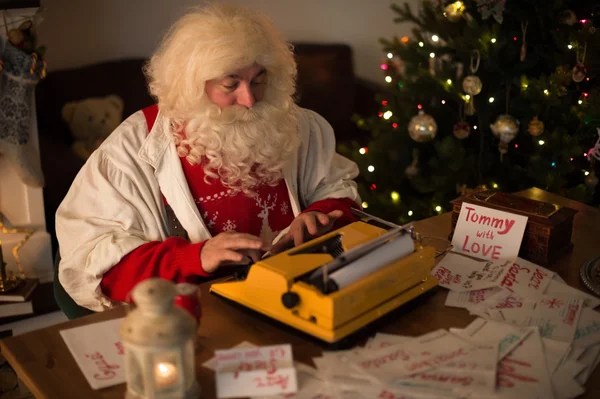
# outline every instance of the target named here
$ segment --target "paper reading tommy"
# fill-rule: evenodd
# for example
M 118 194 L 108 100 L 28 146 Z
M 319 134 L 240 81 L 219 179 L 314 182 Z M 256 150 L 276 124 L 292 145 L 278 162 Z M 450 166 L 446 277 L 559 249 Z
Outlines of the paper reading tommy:
M 456 252 L 483 259 L 492 260 L 517 258 L 528 218 L 523 216 L 484 207 L 463 202 L 453 237 L 452 243 Z

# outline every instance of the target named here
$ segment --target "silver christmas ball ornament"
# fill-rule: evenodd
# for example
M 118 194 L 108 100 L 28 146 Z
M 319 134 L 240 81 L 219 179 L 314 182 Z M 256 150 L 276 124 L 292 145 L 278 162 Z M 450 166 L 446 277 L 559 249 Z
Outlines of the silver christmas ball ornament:
M 510 115 L 506 114 L 499 116 L 494 123 L 489 126 L 495 136 L 498 137 L 501 142 L 508 143 L 514 139 L 518 133 L 520 124 L 519 121 Z
M 434 118 L 423 111 L 419 111 L 419 113 L 411 119 L 408 125 L 408 131 L 411 138 L 417 142 L 421 143 L 431 141 L 436 136 L 438 127 Z

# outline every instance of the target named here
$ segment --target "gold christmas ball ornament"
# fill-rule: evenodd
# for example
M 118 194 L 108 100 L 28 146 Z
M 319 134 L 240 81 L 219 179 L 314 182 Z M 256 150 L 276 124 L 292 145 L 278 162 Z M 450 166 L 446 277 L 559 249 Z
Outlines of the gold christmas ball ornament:
M 567 25 L 572 26 L 578 22 L 576 14 L 573 11 L 569 10 L 564 10 L 560 15 L 560 22 Z
M 584 181 L 586 185 L 589 189 L 593 189 L 597 186 L 599 181 L 597 176 L 596 176 L 594 171 L 592 171 L 589 175 L 585 177 Z
M 474 75 L 467 75 L 463 81 L 463 90 L 468 94 L 473 96 L 477 95 L 481 92 L 482 88 L 482 82 L 479 77 L 478 77 Z
M 587 72 L 585 65 L 581 63 L 577 63 L 574 67 L 572 71 L 572 78 L 576 83 L 580 83 L 581 82 L 585 79 Z
M 453 133 L 456 138 L 461 140 L 467 138 L 470 134 L 470 126 L 468 122 L 464 121 L 460 121 L 455 124 L 453 128 Z
M 457 1 L 446 6 L 444 11 L 444 15 L 449 21 L 454 22 L 458 22 L 463 16 L 465 9 L 465 4 L 461 1 Z
M 520 124 L 519 121 L 510 115 L 506 114 L 499 116 L 494 123 L 489 126 L 495 136 L 498 137 L 500 141 L 504 143 L 508 143 L 514 139 L 518 133 Z
M 405 174 L 407 178 L 411 179 L 415 177 L 419 174 L 419 170 L 418 166 L 414 163 L 410 165 L 405 169 Z
M 543 122 L 539 120 L 537 116 L 536 116 L 529 122 L 528 127 L 528 131 L 531 135 L 535 137 L 541 135 L 544 131 L 544 124 Z
M 431 141 L 436 136 L 437 132 L 437 125 L 435 119 L 431 116 L 427 114 L 423 111 L 419 111 L 419 113 L 410 120 L 408 126 L 408 131 L 411 138 L 417 142 L 421 143 Z

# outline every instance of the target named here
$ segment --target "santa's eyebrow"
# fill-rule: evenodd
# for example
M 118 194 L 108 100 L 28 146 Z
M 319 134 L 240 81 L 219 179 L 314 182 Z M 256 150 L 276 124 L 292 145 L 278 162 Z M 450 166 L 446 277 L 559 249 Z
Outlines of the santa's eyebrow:
M 267 69 L 263 68 L 257 74 L 252 80 L 253 80 L 265 74 Z M 239 75 L 235 74 L 231 74 L 226 76 L 227 78 L 238 79 L 239 79 Z

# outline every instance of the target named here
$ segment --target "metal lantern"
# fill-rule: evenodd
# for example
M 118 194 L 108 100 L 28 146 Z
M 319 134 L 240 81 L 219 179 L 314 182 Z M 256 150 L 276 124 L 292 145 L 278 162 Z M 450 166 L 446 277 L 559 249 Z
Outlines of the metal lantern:
M 151 278 L 140 283 L 132 290 L 132 297 L 135 307 L 126 317 L 120 327 L 120 334 L 125 350 L 125 368 L 127 388 L 126 399 L 134 399 L 151 398 L 155 399 L 168 398 L 199 398 L 200 388 L 195 377 L 195 354 L 196 320 L 185 310 L 173 304 L 177 293 L 175 283 L 159 278 Z

